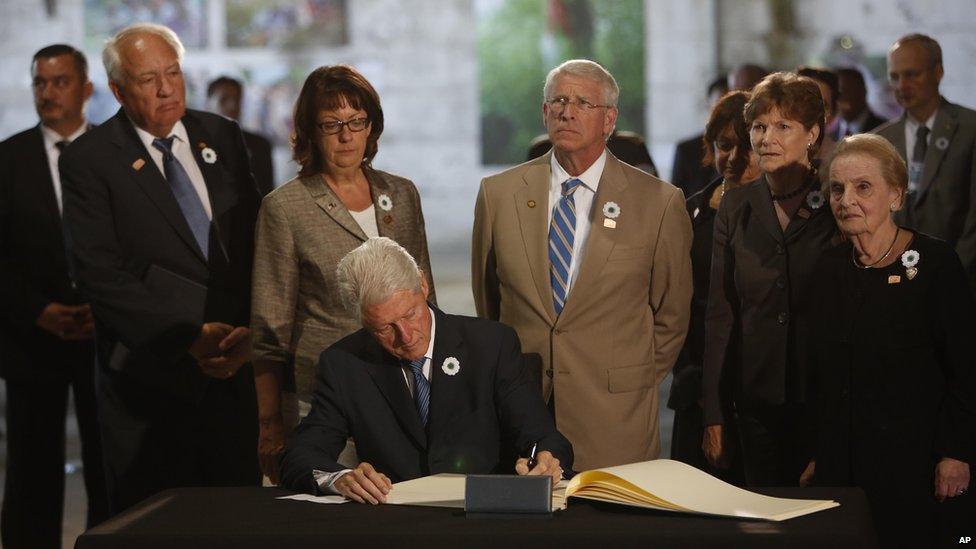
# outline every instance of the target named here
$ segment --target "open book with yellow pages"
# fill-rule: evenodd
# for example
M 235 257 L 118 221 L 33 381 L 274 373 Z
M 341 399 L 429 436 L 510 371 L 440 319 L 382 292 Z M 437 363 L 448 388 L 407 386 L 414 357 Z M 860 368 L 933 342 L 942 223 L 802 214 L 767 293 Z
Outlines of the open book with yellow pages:
M 564 498 L 582 498 L 636 507 L 677 512 L 774 521 L 781 521 L 839 506 L 836 501 L 778 498 L 757 494 L 726 483 L 696 468 L 678 461 L 661 459 L 581 472 L 566 483 Z M 554 498 L 554 509 L 559 498 L 558 492 Z

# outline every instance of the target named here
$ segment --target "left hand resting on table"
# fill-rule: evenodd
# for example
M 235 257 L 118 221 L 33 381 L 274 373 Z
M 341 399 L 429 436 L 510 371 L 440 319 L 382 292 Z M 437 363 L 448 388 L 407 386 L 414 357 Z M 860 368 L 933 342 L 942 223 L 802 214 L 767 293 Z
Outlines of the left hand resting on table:
M 955 497 L 963 494 L 968 487 L 970 480 L 970 467 L 968 463 L 951 458 L 945 457 L 938 462 L 935 472 L 935 480 L 934 485 L 936 498 L 939 502 L 943 502 L 947 498 Z
M 528 468 L 528 458 L 520 458 L 516 461 L 515 470 L 520 475 L 548 475 L 552 477 L 552 486 L 554 490 L 556 485 L 562 478 L 563 471 L 558 460 L 548 451 L 540 451 L 536 456 L 536 466 L 530 471 Z

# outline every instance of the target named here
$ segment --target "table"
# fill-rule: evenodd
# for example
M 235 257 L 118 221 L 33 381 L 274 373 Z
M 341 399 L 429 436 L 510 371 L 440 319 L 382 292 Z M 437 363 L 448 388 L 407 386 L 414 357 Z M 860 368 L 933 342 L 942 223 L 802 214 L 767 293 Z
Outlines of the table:
M 266 547 L 277 549 L 328 547 L 463 547 L 524 547 L 532 545 L 544 547 L 637 547 L 658 549 L 672 547 L 791 547 L 869 548 L 877 546 L 864 491 L 856 488 L 772 488 L 755 490 L 764 494 L 781 497 L 837 500 L 842 506 L 779 523 L 735 520 L 644 510 L 571 498 L 568 509 L 545 518 L 466 518 L 461 510 L 453 509 L 397 506 L 333 505 L 274 499 L 292 493 L 279 488 L 242 487 L 238 488 L 184 488 L 164 491 L 83 534 L 76 542 L 75 549 L 235 548 Z

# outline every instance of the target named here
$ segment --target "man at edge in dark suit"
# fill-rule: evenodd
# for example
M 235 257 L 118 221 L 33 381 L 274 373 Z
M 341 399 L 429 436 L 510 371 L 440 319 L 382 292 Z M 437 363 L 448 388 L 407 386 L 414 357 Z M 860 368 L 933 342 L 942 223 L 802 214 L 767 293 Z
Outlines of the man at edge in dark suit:
M 82 449 L 82 460 L 87 499 L 87 526 L 92 527 L 108 517 L 94 392 L 94 355 L 92 312 L 68 274 L 61 222 L 61 180 L 56 166 L 61 151 L 88 129 L 84 108 L 93 91 L 84 54 L 69 45 L 57 44 L 40 49 L 33 57 L 31 71 L 34 102 L 41 123 L 0 143 L 0 311 L 0 372 L 6 380 L 7 459 L 1 525 L 4 548 L 61 548 L 65 474 L 65 431 L 69 387 L 73 392 Z
M 488 320 L 445 314 L 429 305 L 427 281 L 409 253 L 390 238 L 372 238 L 345 256 L 337 269 L 339 289 L 346 307 L 360 312 L 364 328 L 337 342 L 321 354 L 312 409 L 296 430 L 283 455 L 282 476 L 284 486 L 310 493 L 338 493 L 360 503 L 384 503 L 392 483 L 437 473 L 485 473 L 511 471 L 532 475 L 552 475 L 554 485 L 573 464 L 572 447 L 557 429 L 527 368 L 523 368 L 518 338 L 511 328 Z M 353 436 L 361 463 L 350 469 L 336 462 L 348 436 Z M 513 462 L 506 459 L 537 445 L 537 464 L 529 471 L 525 457 Z
M 110 88 L 122 107 L 116 115 L 75 142 L 60 159 L 64 185 L 65 232 L 69 254 L 79 285 L 90 300 L 95 320 L 97 364 L 96 382 L 110 509 L 114 514 L 164 489 L 181 486 L 253 485 L 260 482 L 256 456 L 256 412 L 253 377 L 248 361 L 250 349 L 248 322 L 253 233 L 259 199 L 238 125 L 220 116 L 186 109 L 182 68 L 183 45 L 169 28 L 151 24 L 138 24 L 125 28 L 108 41 L 102 53 Z

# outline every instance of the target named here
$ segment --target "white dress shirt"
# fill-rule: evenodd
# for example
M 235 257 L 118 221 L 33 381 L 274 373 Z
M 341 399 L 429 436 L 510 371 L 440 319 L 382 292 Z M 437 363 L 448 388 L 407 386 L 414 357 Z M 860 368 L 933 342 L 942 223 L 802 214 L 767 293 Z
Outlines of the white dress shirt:
M 352 470 L 346 469 L 336 472 L 330 473 L 313 469 L 313 476 L 320 490 L 324 494 L 339 494 L 334 488 L 334 483 L 342 476 Z M 422 370 L 423 375 L 429 382 L 431 379 L 431 369 L 436 329 L 436 319 L 432 310 L 428 307 L 429 312 L 431 319 L 431 323 L 429 344 L 424 356 L 425 360 Z M 414 391 L 414 378 L 412 370 L 409 365 L 402 365 L 401 369 L 408 391 L 413 399 Z
M 605 149 L 595 162 L 581 174 L 574 178 L 581 180 L 582 184 L 573 193 L 576 215 L 576 222 L 574 235 L 573 254 L 569 271 L 569 278 L 567 286 L 567 297 L 577 277 L 585 248 L 585 244 L 591 227 L 593 201 L 606 164 L 606 151 Z M 554 208 L 562 195 L 562 183 L 573 178 L 559 163 L 554 153 L 551 157 L 551 170 L 548 211 L 548 221 L 551 225 Z
M 62 212 L 62 188 L 58 166 L 60 151 L 57 146 L 57 142 L 64 141 L 72 142 L 80 136 L 87 130 L 88 125 L 86 121 L 72 134 L 65 139 L 57 132 L 41 124 L 41 130 L 48 161 L 56 199 L 59 211 Z
M 349 212 L 368 238 L 369 237 L 377 237 L 379 236 L 375 213 L 375 207 L 372 203 L 367 209 L 357 212 L 349 210 Z
M 196 192 L 200 199 L 208 218 L 212 220 L 212 210 L 208 192 L 204 178 L 193 154 L 188 135 L 182 121 L 178 121 L 171 130 L 169 136 L 175 136 L 171 150 L 186 172 Z M 140 139 L 148 151 L 151 158 L 165 179 L 165 174 L 162 151 L 153 146 L 153 142 L 157 137 L 133 124 Z

